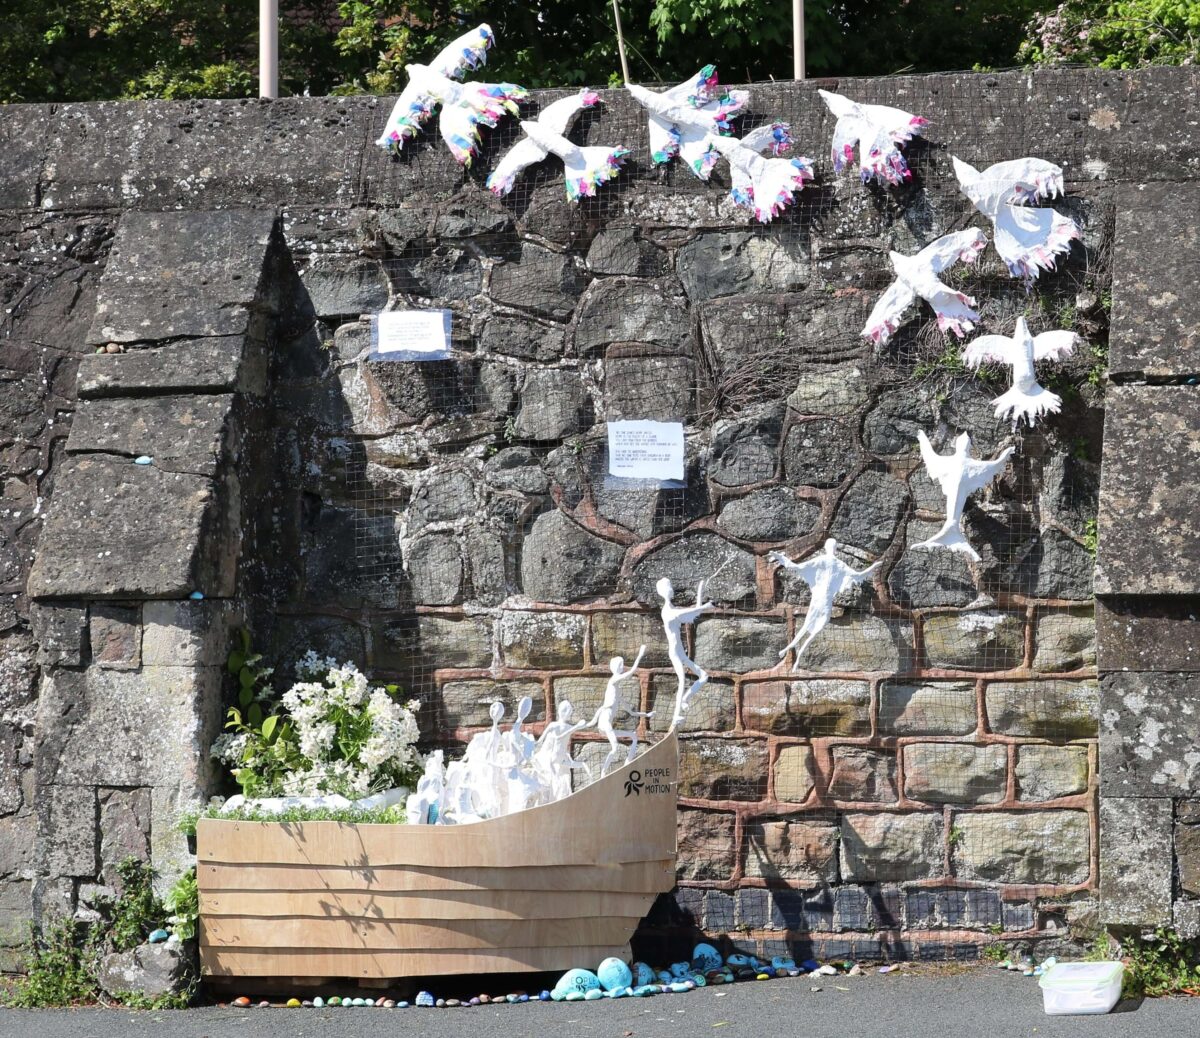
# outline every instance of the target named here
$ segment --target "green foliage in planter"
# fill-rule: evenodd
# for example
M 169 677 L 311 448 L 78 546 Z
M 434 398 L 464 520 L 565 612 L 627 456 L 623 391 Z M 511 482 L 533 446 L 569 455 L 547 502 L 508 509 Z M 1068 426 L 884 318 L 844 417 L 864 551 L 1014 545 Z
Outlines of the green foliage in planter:
M 181 875 L 167 895 L 165 906 L 170 915 L 169 921 L 172 932 L 182 940 L 190 940 L 196 936 L 199 911 L 199 901 L 196 871 L 194 867 Z
M 406 824 L 405 810 L 400 804 L 389 807 L 366 809 L 291 808 L 281 813 L 270 813 L 254 808 L 242 808 L 223 813 L 217 808 L 208 808 L 201 817 L 236 821 L 269 822 L 288 824 L 313 821 L 330 821 L 348 824 Z

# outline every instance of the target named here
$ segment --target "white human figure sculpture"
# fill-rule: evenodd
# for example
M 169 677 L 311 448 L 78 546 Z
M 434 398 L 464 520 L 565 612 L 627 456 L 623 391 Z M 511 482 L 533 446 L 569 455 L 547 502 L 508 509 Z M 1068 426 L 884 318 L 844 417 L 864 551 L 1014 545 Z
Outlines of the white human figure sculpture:
M 1056 256 L 1069 252 L 1071 240 L 1081 238 L 1081 231 L 1074 221 L 1048 207 L 1036 207 L 1025 204 L 1044 198 L 1053 198 L 1064 193 L 1062 168 L 1044 160 L 1028 157 L 994 164 L 981 171 L 957 158 L 951 158 L 960 190 L 993 225 L 995 247 L 1013 277 L 1022 277 L 1028 282 L 1037 278 L 1042 271 L 1055 268 Z
M 472 737 L 463 759 L 466 771 L 464 782 L 477 815 L 483 819 L 501 814 L 507 791 L 501 786 L 499 765 L 504 742 L 498 725 L 505 712 L 504 704 L 495 700 L 489 707 L 489 715 L 492 721 L 491 728 Z
M 936 453 L 924 431 L 918 430 L 917 436 L 924 465 L 929 475 L 941 488 L 946 498 L 946 518 L 942 527 L 931 537 L 911 548 L 942 548 L 965 554 L 977 562 L 981 558 L 967 540 L 961 526 L 963 510 L 970 494 L 983 487 L 1003 471 L 1015 448 L 1007 447 L 994 459 L 987 461 L 971 458 L 971 439 L 965 431 L 956 438 L 954 451 L 947 456 Z
M 694 623 L 702 614 L 714 608 L 712 602 L 703 600 L 704 580 L 698 583 L 694 606 L 680 607 L 673 604 L 674 588 L 669 578 L 663 577 L 656 583 L 656 591 L 663 601 L 661 617 L 668 644 L 668 655 L 678 683 L 671 724 L 672 728 L 682 720 L 691 699 L 708 682 L 708 674 L 686 654 L 683 647 L 682 625 Z M 689 673 L 696 675 L 696 681 L 687 689 L 687 677 Z
M 472 791 L 468 781 L 468 763 L 465 757 L 447 764 L 445 782 L 438 819 L 438 824 L 466 824 L 481 820 L 481 816 L 477 812 Z
M 881 564 L 881 560 L 862 570 L 855 570 L 836 557 L 837 542 L 833 537 L 824 542 L 824 550 L 802 562 L 795 562 L 778 552 L 769 552 L 767 556 L 804 581 L 810 588 L 810 599 L 803 624 L 794 637 L 779 654 L 781 661 L 789 651 L 804 639 L 797 652 L 792 669 L 798 671 L 800 658 L 814 639 L 827 625 L 831 617 L 834 601 L 837 595 L 866 580 Z
M 655 91 L 627 82 L 624 87 L 648 113 L 651 160 L 656 165 L 666 163 L 676 157 L 681 157 L 697 178 L 707 181 L 719 155 L 707 140 L 708 134 L 728 135 L 731 131 L 729 118 L 740 113 L 749 100 L 748 92 L 739 90 L 723 90 L 719 87 L 715 65 L 708 64 L 689 80 L 667 90 Z
M 631 740 L 626 757 L 626 764 L 635 759 L 638 742 L 637 726 L 629 730 L 615 730 L 614 718 L 623 712 L 633 717 L 652 717 L 655 711 L 643 712 L 625 709 L 620 700 L 619 683 L 635 675 L 646 650 L 645 644 L 642 644 L 631 668 L 625 669 L 623 657 L 617 656 L 610 660 L 611 676 L 607 684 L 601 704 L 587 726 L 594 726 L 608 741 L 610 750 L 601 768 L 601 777 L 607 774 L 620 749 L 618 738 L 627 738 Z
M 820 89 L 818 93 L 827 107 L 837 118 L 831 149 L 831 160 L 837 173 L 854 160 L 854 146 L 858 145 L 860 177 L 864 183 L 874 178 L 896 185 L 912 177 L 899 146 L 908 142 L 916 135 L 921 135 L 928 123 L 926 119 L 892 107 L 859 103 L 841 95 Z
M 486 187 L 499 197 L 511 191 L 516 177 L 526 168 L 554 154 L 563 162 L 567 198 L 571 201 L 595 194 L 597 187 L 616 175 L 629 152 L 624 147 L 581 147 L 565 137 L 577 112 L 600 102 L 599 95 L 595 91 L 581 90 L 577 95 L 560 99 L 547 106 L 535 120 L 523 120 L 520 125 L 525 137 L 506 152 L 487 179 Z
M 505 813 L 514 813 L 522 810 L 538 796 L 539 784 L 527 768 L 536 744 L 533 737 L 522 731 L 522 726 L 532 709 L 532 698 L 526 695 L 518 702 L 516 718 L 508 733 L 503 736 L 501 767 L 505 789 Z
M 1035 361 L 1060 360 L 1074 349 L 1078 337 L 1072 331 L 1060 330 L 1031 335 L 1024 317 L 1018 317 L 1013 336 L 987 335 L 976 338 L 964 348 L 963 363 L 974 369 L 986 362 L 1005 364 L 1011 368 L 1012 381 L 1010 389 L 992 402 L 998 418 L 1011 415 L 1014 431 L 1023 418 L 1031 428 L 1044 413 L 1058 413 L 1062 399 L 1037 383 L 1034 366 Z
M 769 146 L 774 156 L 778 156 L 793 143 L 789 127 L 784 123 L 778 122 L 753 130 L 741 139 L 709 133 L 706 138 L 707 143 L 729 162 L 731 176 L 731 196 L 735 203 L 752 211 L 759 222 L 768 223 L 793 201 L 795 193 L 803 188 L 805 182 L 813 179 L 812 161 L 801 156 L 792 159 L 764 157 L 761 152 Z
M 959 261 L 972 264 L 986 246 L 987 238 L 979 229 L 968 229 L 941 236 L 913 256 L 907 257 L 893 251 L 889 255 L 896 278 L 876 303 L 861 333 L 877 345 L 884 345 L 899 325 L 904 312 L 920 297 L 932 306 L 936 314 L 939 330 L 952 332 L 960 338 L 972 329 L 979 316 L 973 308 L 975 300 L 971 297 L 953 290 L 940 281 L 936 276 Z
M 408 824 L 435 824 L 438 820 L 438 809 L 444 788 L 445 778 L 443 763 L 443 751 L 437 750 L 428 755 L 423 775 L 418 781 L 416 791 L 406 798 L 406 820 Z
M 546 802 L 554 802 L 571 794 L 571 770 L 582 768 L 590 775 L 590 770 L 585 763 L 572 758 L 570 752 L 570 739 L 575 732 L 587 725 L 586 721 L 573 722 L 573 707 L 569 701 L 564 700 L 559 704 L 555 721 L 547 723 L 535 747 L 532 760 L 533 768 L 542 789 Z
M 415 137 L 440 104 L 439 128 L 443 139 L 458 162 L 469 166 L 479 142 L 478 126 L 494 127 L 505 113 L 517 114 L 517 102 L 528 97 L 527 89 L 514 84 L 500 83 L 460 82 L 462 75 L 486 62 L 486 52 L 494 43 L 494 35 L 488 25 L 482 24 L 447 45 L 428 65 L 410 64 L 405 67 L 410 80 L 393 107 L 382 136 L 375 142 L 382 148 L 399 152 L 407 140 Z

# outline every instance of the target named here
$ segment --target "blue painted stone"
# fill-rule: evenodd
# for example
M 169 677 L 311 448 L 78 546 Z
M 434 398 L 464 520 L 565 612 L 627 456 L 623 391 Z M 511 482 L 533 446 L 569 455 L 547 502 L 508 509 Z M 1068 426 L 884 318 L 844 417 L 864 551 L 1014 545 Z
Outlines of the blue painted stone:
M 583 997 L 586 1000 L 597 1000 L 604 997 L 604 993 L 602 989 L 598 988 L 594 988 L 588 990 Z
M 188 596 L 192 600 L 204 600 L 204 594 L 199 591 L 194 591 Z
M 628 965 L 617 957 L 609 957 L 602 961 L 596 971 L 596 975 L 602 987 L 607 991 L 611 991 L 628 987 L 633 981 L 632 971 Z
M 397 1003 L 397 1008 L 409 1008 L 410 1003 L 402 1000 Z
M 550 1001 L 551 999 L 551 994 L 549 990 L 543 990 L 538 994 L 538 999 L 543 1002 Z
M 134 459 L 134 464 L 141 465 L 143 466 L 152 464 L 152 458 L 148 456 L 143 455 Z
M 809 972 L 815 971 L 820 968 L 820 963 L 815 960 L 810 958 L 805 960 L 800 964 L 802 969 Z
M 632 972 L 637 986 L 643 986 L 652 983 L 655 978 L 655 972 L 649 965 L 644 962 L 639 961 L 633 963 Z
M 526 1003 L 531 999 L 527 993 L 521 993 L 518 998 L 518 1001 L 522 1003 Z
M 584 1000 L 585 995 L 582 991 L 573 990 L 566 993 L 565 998 L 566 1001 L 577 1001 Z
M 698 943 L 694 948 L 692 953 L 691 964 L 694 969 L 705 971 L 720 968 L 723 964 L 723 960 L 718 950 L 709 943 Z
M 770 964 L 776 971 L 783 970 L 790 971 L 796 969 L 796 964 L 792 958 L 785 956 L 777 956 L 772 958 Z
M 159 928 L 151 932 L 148 938 L 149 943 L 154 944 L 167 942 L 170 935 L 166 929 Z
M 327 1005 L 332 1006 L 341 1006 L 341 998 L 335 995 L 328 999 Z
M 675 981 L 669 985 L 670 991 L 674 993 L 683 993 L 692 990 L 693 986 L 689 983 L 684 981 Z
M 581 995 L 587 991 L 601 988 L 601 982 L 595 974 L 587 970 L 576 968 L 565 972 L 556 984 L 555 991 L 561 991 L 565 995 L 571 992 L 577 992 Z
M 435 1005 L 435 1000 L 432 994 L 427 991 L 421 991 L 416 995 L 415 1004 L 420 1007 L 431 1007 Z
M 320 996 L 316 996 L 312 1001 L 312 1006 L 315 1008 L 321 1008 L 325 1006 L 325 1000 Z
M 690 963 L 684 962 L 678 962 L 671 964 L 669 970 L 673 979 L 680 979 L 688 976 L 691 970 Z

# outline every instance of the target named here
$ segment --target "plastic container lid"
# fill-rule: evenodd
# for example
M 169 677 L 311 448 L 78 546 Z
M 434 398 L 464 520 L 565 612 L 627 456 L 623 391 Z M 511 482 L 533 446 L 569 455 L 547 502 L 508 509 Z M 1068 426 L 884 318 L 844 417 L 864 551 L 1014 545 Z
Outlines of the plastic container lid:
M 1103 962 L 1083 962 L 1059 963 L 1050 968 L 1039 980 L 1040 987 L 1047 990 L 1068 992 L 1094 988 L 1096 985 L 1110 983 L 1119 980 L 1124 970 L 1124 965 L 1118 961 L 1105 961 Z

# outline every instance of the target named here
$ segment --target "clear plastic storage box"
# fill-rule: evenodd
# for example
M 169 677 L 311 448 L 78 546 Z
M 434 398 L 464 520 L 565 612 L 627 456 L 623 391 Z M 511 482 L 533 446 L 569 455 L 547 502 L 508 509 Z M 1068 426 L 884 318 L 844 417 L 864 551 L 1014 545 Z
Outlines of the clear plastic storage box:
M 1102 1014 L 1110 1012 L 1120 998 L 1125 967 L 1119 962 L 1073 962 L 1055 964 L 1038 980 L 1043 992 L 1044 1011 L 1049 1015 Z

